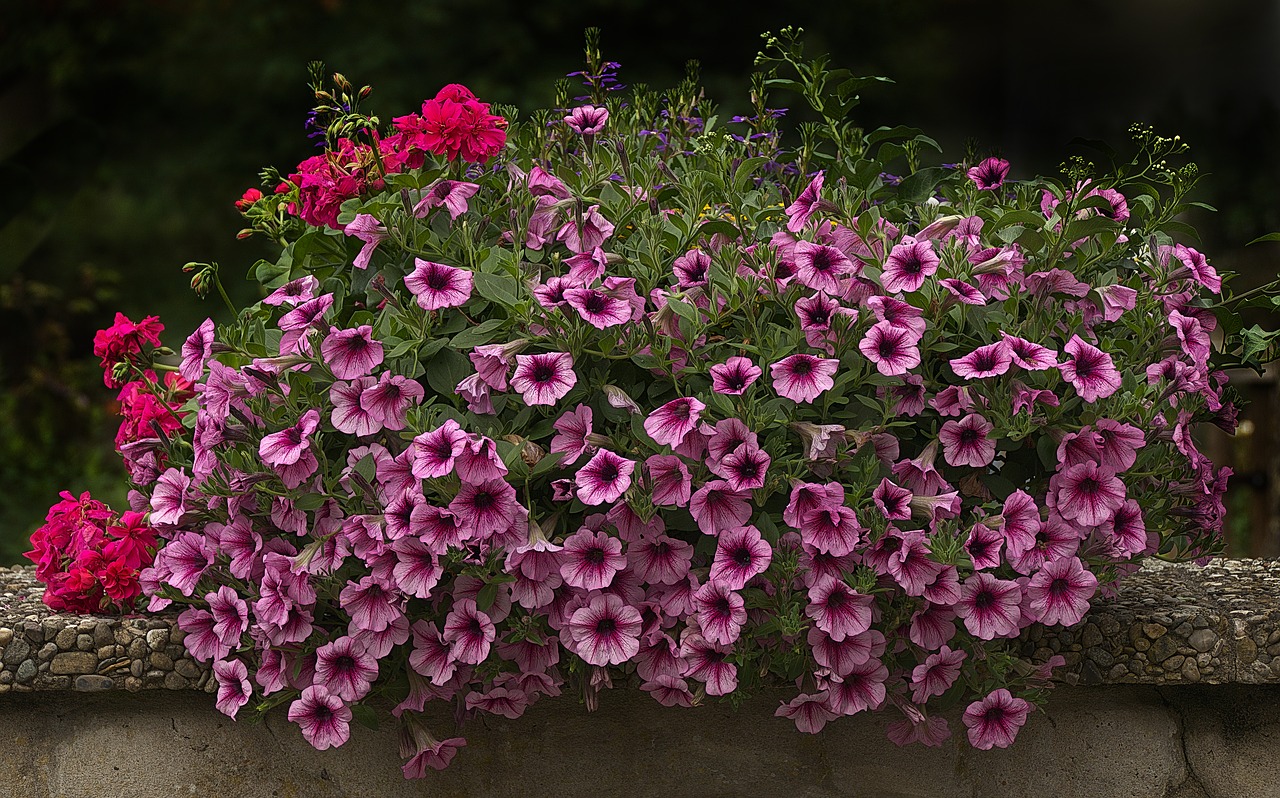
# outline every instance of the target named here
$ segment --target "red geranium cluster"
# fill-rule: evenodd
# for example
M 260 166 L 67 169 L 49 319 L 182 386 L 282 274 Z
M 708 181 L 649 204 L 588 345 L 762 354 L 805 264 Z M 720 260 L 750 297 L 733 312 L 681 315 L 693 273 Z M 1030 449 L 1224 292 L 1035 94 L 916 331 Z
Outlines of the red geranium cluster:
M 191 383 L 175 372 L 166 372 L 162 384 L 153 371 L 147 370 L 144 379 L 131 381 L 123 385 L 117 397 L 122 421 L 115 438 L 115 443 L 118 449 L 126 444 L 139 440 L 156 438 L 161 434 L 167 438 L 181 431 L 182 423 L 178 408 L 194 395 Z
M 502 117 L 489 113 L 489 104 L 478 101 L 470 90 L 460 84 L 449 84 L 440 90 L 435 98 L 423 103 L 421 115 L 415 114 L 394 118 L 394 124 L 398 132 L 387 140 L 398 139 L 397 151 L 418 151 L 447 156 L 450 161 L 460 158 L 468 162 L 483 163 L 500 151 L 505 144 L 507 121 Z M 416 165 L 409 163 L 410 169 L 421 165 L 421 158 Z
M 140 356 L 143 343 L 156 347 L 161 345 L 159 335 L 165 328 L 157 316 L 147 316 L 140 322 L 133 322 L 117 311 L 113 325 L 96 333 L 94 340 L 94 354 L 101 359 L 100 363 L 104 371 L 104 382 L 107 387 L 114 388 L 121 387 L 122 381 L 115 373 L 116 366 L 122 363 L 130 362 L 136 364 L 143 362 Z
M 337 219 L 342 202 L 365 192 L 368 188 L 381 189 L 383 185 L 381 178 L 376 169 L 372 149 L 367 145 L 354 142 L 348 139 L 340 139 L 338 150 L 325 152 L 307 159 L 298 165 L 297 172 L 289 176 L 289 181 L 298 186 L 299 204 L 297 214 L 309 225 L 340 229 Z
M 370 145 L 343 138 L 338 141 L 338 148 L 307 159 L 300 164 L 284 186 L 297 185 L 299 203 L 288 209 L 310 225 L 342 229 L 337 221 L 341 204 L 348 199 L 383 189 L 382 176 L 423 167 L 428 154 L 482 164 L 500 151 L 506 142 L 506 118 L 489 113 L 489 104 L 481 102 L 464 86 L 451 84 L 441 89 L 434 99 L 424 102 L 421 115 L 413 114 L 394 119 L 396 133 L 377 139 L 377 153 Z M 236 204 L 243 212 L 247 194 Z
M 37 564 L 36 577 L 46 585 L 43 602 L 54 610 L 87 613 L 109 610 L 130 611 L 141 592 L 138 572 L 152 564 L 157 543 L 155 531 L 144 522 L 145 513 L 129 511 L 120 516 L 85 491 L 78 498 L 64 490 L 60 502 L 50 508 L 44 525 L 31 536 L 33 550 L 23 555 Z

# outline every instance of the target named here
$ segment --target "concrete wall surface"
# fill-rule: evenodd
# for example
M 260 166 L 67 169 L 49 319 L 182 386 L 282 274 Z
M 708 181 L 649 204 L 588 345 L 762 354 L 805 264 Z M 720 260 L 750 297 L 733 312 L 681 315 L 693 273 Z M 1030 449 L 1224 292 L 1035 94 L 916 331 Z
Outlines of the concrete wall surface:
M 756 697 L 737 710 L 726 704 L 669 710 L 638 691 L 614 690 L 601 695 L 599 710 L 591 714 L 569 696 L 541 700 L 517 721 L 488 716 L 465 727 L 468 742 L 448 769 L 416 782 L 402 779 L 394 723 L 373 731 L 353 724 L 351 740 L 343 747 L 322 752 L 311 749 L 280 709 L 259 724 L 231 721 L 212 708 L 212 697 L 195 691 L 9 694 L 0 698 L 0 724 L 8 741 L 0 760 L 0 796 L 40 798 L 171 798 L 178 796 L 265 798 L 321 798 L 331 796 L 472 796 L 488 798 L 539 796 L 664 796 L 668 798 L 742 798 L 751 796 L 905 798 L 909 796 L 1103 798 L 1280 798 L 1280 687 L 1272 685 L 1110 686 L 1055 689 L 1046 712 L 1033 715 L 1012 749 L 981 752 L 954 738 L 940 748 L 896 747 L 884 737 L 881 716 L 857 716 L 830 723 L 820 735 L 799 734 L 790 721 L 772 716 L 784 694 Z

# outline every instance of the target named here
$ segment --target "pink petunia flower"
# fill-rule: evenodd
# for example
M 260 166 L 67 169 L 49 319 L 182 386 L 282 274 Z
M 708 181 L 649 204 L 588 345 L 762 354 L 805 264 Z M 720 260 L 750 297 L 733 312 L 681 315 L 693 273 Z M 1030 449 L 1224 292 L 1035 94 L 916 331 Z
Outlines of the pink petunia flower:
M 478 665 L 488 657 L 492 644 L 496 637 L 496 629 L 489 615 L 479 610 L 474 599 L 467 598 L 456 601 L 446 617 L 442 638 L 449 644 L 452 658 L 461 664 Z
M 470 182 L 447 180 L 439 180 L 426 189 L 417 203 L 413 206 L 413 214 L 417 219 L 425 218 L 432 208 L 445 207 L 449 214 L 451 220 L 455 220 L 469 209 L 468 200 L 479 191 L 480 186 Z
M 465 305 L 470 298 L 473 288 L 473 276 L 469 270 L 415 258 L 415 268 L 404 280 L 407 288 L 414 295 L 419 306 L 424 310 L 430 311 Z
M 912 691 L 912 702 L 923 705 L 930 697 L 943 695 L 956 682 L 961 670 L 961 665 L 967 656 L 964 650 L 953 650 L 944 645 L 938 651 L 927 656 L 924 662 L 913 669 L 911 677 Z
M 587 253 L 602 245 L 614 232 L 614 226 L 599 213 L 599 205 L 591 205 L 583 215 L 567 222 L 559 229 L 557 236 L 571 252 L 576 254 Z
M 215 337 L 215 326 L 213 320 L 207 318 L 184 342 L 181 348 L 182 359 L 179 369 L 179 374 L 185 379 L 193 383 L 198 381 L 202 375 L 207 361 L 210 356 Z
M 838 361 L 834 359 L 824 359 L 808 354 L 798 353 L 789 356 L 770 366 L 774 389 L 780 395 L 799 403 L 811 403 L 821 394 L 835 386 L 833 377 L 838 368 Z
M 797 242 L 794 247 L 793 256 L 796 269 L 795 279 L 806 287 L 832 295 L 841 293 L 841 279 L 847 275 L 853 274 L 857 269 L 853 261 L 837 247 L 802 240 Z
M 1071 383 L 1077 392 L 1086 402 L 1091 403 L 1115 393 L 1121 387 L 1121 377 L 1112 360 L 1110 355 L 1080 339 L 1078 335 L 1074 335 L 1064 348 L 1067 357 L 1066 361 L 1059 365 L 1059 370 L 1065 380 Z
M 837 715 L 848 716 L 864 711 L 878 709 L 884 702 L 887 693 L 885 683 L 889 674 L 888 670 L 878 658 L 869 658 L 866 662 L 855 666 L 844 676 L 833 676 L 827 679 L 826 696 L 826 707 Z
M 771 563 L 773 552 L 768 542 L 763 539 L 759 530 L 755 526 L 748 525 L 720 532 L 709 578 L 713 581 L 723 582 L 732 590 L 740 590 L 755 576 L 765 572 Z
M 652 412 L 644 421 L 644 429 L 657 445 L 677 447 L 683 442 L 684 438 L 698 426 L 700 415 L 706 407 L 704 403 L 693 397 L 680 397 L 666 403 Z
M 322 684 L 334 695 L 348 702 L 355 702 L 367 695 L 378 674 L 377 660 L 367 652 L 364 645 L 347 636 L 342 636 L 316 650 L 315 683 Z
M 443 477 L 453 472 L 456 458 L 460 456 L 466 447 L 468 440 L 467 434 L 454 419 L 447 419 L 444 423 L 436 429 L 421 434 L 414 438 L 412 444 L 413 459 L 412 474 L 418 479 Z
M 578 498 L 585 504 L 594 506 L 618 501 L 631 485 L 635 462 L 624 458 L 606 449 L 600 449 L 575 475 Z
M 827 707 L 827 697 L 825 693 L 817 694 L 801 694 L 790 702 L 783 703 L 775 713 L 775 717 L 783 717 L 791 719 L 795 722 L 797 729 L 803 733 L 816 734 L 822 730 L 828 722 L 839 717 Z
M 975 184 L 979 190 L 989 190 L 994 191 L 1002 186 L 1009 173 L 1010 163 L 1006 160 L 994 157 L 989 157 L 967 171 L 967 175 Z
M 598 666 L 619 665 L 635 656 L 639 650 L 639 636 L 641 628 L 641 617 L 639 611 L 625 603 L 619 596 L 609 593 L 596 593 L 585 606 L 575 611 L 569 620 L 568 627 L 579 656 L 589 664 Z
M 620 540 L 602 531 L 595 531 L 585 526 L 564 541 L 559 572 L 567 585 L 585 590 L 597 590 L 607 588 L 618 572 L 627 566 L 628 558 L 622 552 L 622 544 Z
M 714 480 L 706 483 L 691 495 L 689 509 L 703 534 L 714 535 L 725 530 L 745 525 L 752 514 L 749 492 L 734 490 L 725 480 Z
M 342 229 L 346 236 L 355 236 L 363 242 L 363 246 L 353 261 L 353 267 L 362 270 L 368 269 L 373 253 L 379 245 L 390 236 L 385 228 L 373 215 L 360 213 Z
M 288 282 L 263 299 L 261 303 L 271 306 L 289 305 L 294 306 L 314 299 L 314 292 L 319 286 L 319 279 L 312 275 L 305 276 Z
M 859 343 L 859 351 L 876 365 L 878 371 L 885 376 L 896 376 L 903 375 L 920 364 L 921 356 L 917 345 L 919 341 L 918 335 L 909 328 L 898 326 L 882 320 L 871 326 Z
M 273 466 L 286 466 L 295 464 L 309 448 L 310 444 L 309 438 L 319 425 L 319 412 L 315 409 L 309 409 L 295 425 L 275 433 L 268 434 L 262 438 L 259 448 L 259 455 L 265 464 Z
M 372 574 L 364 577 L 358 583 L 349 580 L 339 594 L 339 605 L 351 616 L 351 623 L 354 629 L 377 632 L 384 630 L 397 618 L 402 616 L 403 596 Z
M 851 553 L 860 541 L 865 530 L 859 523 L 854 510 L 844 505 L 829 505 L 816 508 L 805 512 L 799 522 L 799 529 L 804 543 L 822 553 L 841 556 Z
M 1124 504 L 1126 497 L 1126 487 L 1113 470 L 1092 462 L 1085 462 L 1067 468 L 1055 474 L 1050 481 L 1050 488 L 1056 496 L 1056 509 L 1063 519 L 1077 522 L 1086 526 L 1096 526 L 1102 523 Z
M 252 688 L 248 679 L 248 673 L 246 665 L 238 659 L 215 661 L 212 668 L 218 687 L 215 705 L 218 710 L 234 720 L 240 708 L 249 702 L 252 694 Z
M 567 394 L 577 383 L 577 376 L 573 369 L 573 359 L 569 353 L 555 352 L 550 353 L 516 356 L 517 364 L 511 383 L 512 389 L 520 392 L 526 404 L 531 406 L 544 405 L 553 405 Z
M 333 327 L 321 345 L 321 352 L 326 364 L 337 379 L 348 380 L 370 374 L 373 369 L 383 362 L 384 352 L 383 345 L 372 337 L 372 326 L 364 325 L 357 328 L 341 330 Z
M 721 459 L 714 461 L 710 467 L 713 473 L 725 479 L 732 490 L 739 491 L 746 491 L 760 488 L 764 486 L 767 472 L 771 459 L 767 452 L 749 443 L 743 443 Z
M 785 210 L 788 220 L 787 229 L 792 233 L 796 233 L 803 229 L 810 221 L 815 212 L 821 207 L 820 195 L 824 180 L 824 173 L 819 171 L 796 199 Z
M 887 478 L 883 478 L 880 484 L 873 490 L 872 497 L 874 503 L 884 517 L 889 520 L 909 520 L 911 516 L 910 502 L 913 497 L 911 492 L 893 483 Z
M 881 276 L 881 285 L 887 293 L 909 293 L 919 290 L 926 279 L 937 271 L 940 261 L 930 240 L 919 240 L 907 235 L 902 241 L 893 247 L 885 261 Z
M 700 628 L 704 637 L 713 644 L 730 645 L 737 640 L 747 619 L 744 600 L 741 595 L 722 582 L 710 581 L 700 587 L 693 595 L 693 604 Z
M 596 446 L 591 442 L 592 434 L 593 412 L 590 406 L 579 404 L 573 410 L 565 411 L 553 424 L 556 434 L 551 441 L 549 452 L 561 454 L 560 465 L 565 466 L 571 465 L 584 455 L 594 452 Z
M 450 512 L 460 520 L 462 528 L 470 539 L 483 541 L 506 532 L 513 526 L 519 513 L 519 506 L 514 487 L 503 479 L 493 479 L 478 483 L 464 481 L 458 493 L 449 505 Z
M 648 473 L 651 499 L 655 505 L 683 507 L 690 503 L 691 495 L 691 476 L 683 460 L 675 455 L 653 455 L 645 460 L 645 468 Z
M 1004 535 L 999 531 L 980 523 L 976 523 L 971 529 L 964 546 L 970 557 L 974 570 L 981 570 L 999 567 L 1002 561 L 1001 554 L 1005 541 Z
M 735 690 L 738 683 L 736 665 L 726 660 L 732 650 L 730 646 L 712 643 L 701 634 L 687 634 L 682 638 L 678 656 L 683 663 L 681 677 L 692 678 L 704 683 L 707 694 L 713 696 L 727 695 Z
M 825 632 L 830 639 L 837 643 L 866 631 L 871 627 L 873 598 L 856 592 L 843 581 L 833 578 L 823 578 L 808 589 L 809 602 L 805 609 L 805 614 L 814 621 L 815 626 Z
M 673 585 L 685 579 L 689 572 L 693 554 L 693 547 L 686 542 L 661 534 L 654 537 L 645 537 L 629 546 L 626 555 L 626 562 L 639 581 L 653 585 Z
M 709 369 L 712 377 L 712 390 L 717 393 L 728 395 L 740 395 L 764 373 L 749 358 L 738 356 L 728 358 L 723 364 L 714 365 Z
M 338 696 L 331 694 L 324 685 L 312 685 L 303 690 L 300 697 L 291 704 L 288 713 L 289 720 L 299 725 L 305 740 L 318 750 L 341 746 L 348 740 L 352 711 Z
M 403 376 L 386 371 L 380 374 L 376 384 L 366 387 L 361 394 L 360 403 L 367 413 L 384 429 L 395 430 L 404 429 L 407 424 L 406 414 L 411 405 L 420 403 L 425 394 L 422 384 Z
M 939 440 L 943 443 L 944 459 L 951 466 L 968 466 L 976 468 L 984 468 L 994 460 L 996 449 L 995 442 L 989 437 L 995 427 L 979 414 L 972 413 L 965 416 L 958 422 L 950 420 L 944 423 L 939 432 Z
M 968 738 L 973 747 L 982 750 L 989 750 L 994 747 L 1005 748 L 1012 744 L 1019 730 L 1024 724 L 1031 707 L 1025 700 L 1013 697 L 1007 689 L 1001 688 L 994 691 L 979 701 L 972 702 L 964 712 L 963 721 L 968 730 Z
M 1095 575 L 1084 567 L 1077 557 L 1072 556 L 1049 561 L 1032 576 L 1026 587 L 1027 604 L 1035 620 L 1048 626 L 1054 625 L 1073 626 L 1081 621 L 1090 606 L 1089 601 L 1097 591 L 1098 581 Z
M 969 354 L 949 361 L 954 372 L 963 379 L 981 379 L 1000 375 L 1007 372 L 1013 361 L 1012 353 L 1007 342 L 1003 340 L 991 344 L 980 346 Z
M 961 599 L 955 606 L 956 615 L 963 620 L 969 632 L 982 640 L 989 640 L 999 637 L 1012 637 L 1020 630 L 1022 590 L 1017 582 L 999 579 L 986 572 L 977 572 L 965 580 L 961 588 Z
M 602 329 L 627 323 L 633 317 L 634 309 L 630 302 L 605 290 L 578 287 L 566 289 L 563 293 L 564 301 L 576 311 L 582 319 L 598 329 Z

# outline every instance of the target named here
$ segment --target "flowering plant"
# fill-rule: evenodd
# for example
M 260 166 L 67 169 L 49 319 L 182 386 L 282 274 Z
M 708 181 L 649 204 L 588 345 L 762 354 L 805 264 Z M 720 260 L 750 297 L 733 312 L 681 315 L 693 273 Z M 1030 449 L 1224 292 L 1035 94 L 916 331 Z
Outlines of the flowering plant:
M 666 94 L 623 88 L 589 36 L 584 96 L 519 120 L 453 84 L 387 128 L 358 109 L 366 94 L 336 75 L 311 120 L 324 151 L 237 201 L 250 226 L 282 244 L 280 259 L 252 267 L 265 297 L 221 326 L 208 320 L 183 343 L 179 386 L 142 382 L 181 428 L 157 423 L 121 449 L 132 470 L 134 512 L 147 512 L 164 545 L 141 579 L 153 611 L 177 602 L 188 650 L 213 666 L 223 712 L 283 706 L 316 748 L 341 745 L 373 696 L 389 697 L 403 729 L 406 777 L 446 766 L 465 740 L 429 732 L 420 715 L 427 701 L 453 702 L 459 719 L 485 712 L 516 718 L 533 702 L 571 689 L 592 707 L 599 690 L 626 681 L 672 707 L 784 684 L 799 688 L 777 711 L 808 733 L 841 716 L 888 709 L 893 740 L 938 745 L 952 733 L 942 710 L 958 706 L 972 746 L 1008 746 L 1064 659 L 1029 662 L 1012 643 L 1031 624 L 1071 626 L 1143 558 L 1201 559 L 1220 551 L 1225 477 L 1195 447 L 1191 430 L 1204 420 L 1232 429 L 1235 411 L 1219 364 L 1257 363 L 1271 338 L 1242 326 L 1221 298 L 1225 281 L 1201 253 L 1177 240 L 1196 168 L 1169 166 L 1185 145 L 1137 128 L 1135 160 L 1108 172 L 1073 160 L 1064 179 L 1011 179 L 1012 165 L 995 157 L 927 167 L 932 140 L 912 128 L 861 129 L 846 118 L 870 80 L 805 59 L 794 32 L 785 31 L 759 56 L 750 114 L 722 121 L 691 76 Z M 798 147 L 785 144 L 770 91 L 798 93 L 819 121 L 800 124 Z M 220 288 L 215 264 L 190 264 L 198 292 Z

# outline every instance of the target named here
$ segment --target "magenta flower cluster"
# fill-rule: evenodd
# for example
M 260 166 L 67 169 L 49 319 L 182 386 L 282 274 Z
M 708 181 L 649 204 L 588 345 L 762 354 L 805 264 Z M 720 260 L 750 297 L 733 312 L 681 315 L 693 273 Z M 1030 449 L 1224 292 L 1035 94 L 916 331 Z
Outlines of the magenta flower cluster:
M 994 158 L 968 168 L 935 168 L 923 194 L 837 159 L 822 169 L 760 169 L 778 154 L 773 137 L 689 137 L 693 105 L 651 115 L 600 90 L 590 104 L 507 126 L 508 145 L 485 167 L 433 156 L 340 206 L 337 237 L 318 219 L 290 239 L 257 304 L 184 347 L 183 374 L 195 383 L 194 423 L 169 434 L 164 469 L 136 469 L 131 500 L 165 542 L 142 581 L 153 611 L 177 603 L 190 652 L 213 665 L 224 713 L 281 706 L 316 748 L 343 745 L 362 701 L 389 696 L 401 725 L 407 777 L 447 765 L 466 740 L 426 728 L 426 703 L 448 702 L 459 720 L 487 713 L 515 719 L 536 701 L 570 692 L 593 708 L 601 690 L 633 684 L 665 706 L 687 706 L 784 684 L 796 690 L 776 712 L 811 734 L 843 716 L 888 711 L 892 740 L 937 745 L 958 732 L 980 749 L 1010 745 L 1064 659 L 1028 657 L 1018 640 L 1031 625 L 1072 626 L 1145 557 L 1204 558 L 1219 550 L 1226 476 L 1195 448 L 1195 423 L 1235 424 L 1222 373 L 1211 364 L 1221 279 L 1202 254 L 1174 240 L 1160 210 L 1168 185 L 1102 175 L 1070 182 L 1010 179 L 1011 164 Z

